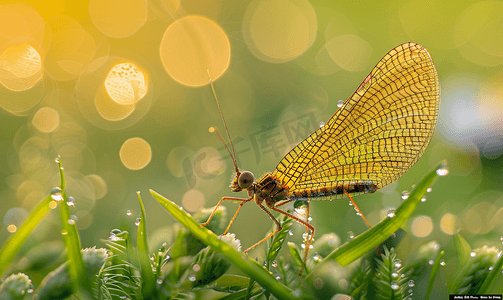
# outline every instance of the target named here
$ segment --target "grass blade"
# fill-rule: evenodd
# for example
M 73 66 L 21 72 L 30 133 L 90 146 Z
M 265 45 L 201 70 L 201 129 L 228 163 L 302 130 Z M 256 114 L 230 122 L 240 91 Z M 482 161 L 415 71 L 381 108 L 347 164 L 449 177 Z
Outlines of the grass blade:
M 501 252 L 500 251 L 498 260 L 497 260 L 492 269 L 480 288 L 477 292 L 477 294 L 485 294 L 489 293 L 490 289 L 494 283 L 501 272 L 503 265 L 503 252 Z
M 396 209 L 395 214 L 392 218 L 388 217 L 375 226 L 346 243 L 335 250 L 331 254 L 325 258 L 327 260 L 334 259 L 342 266 L 346 266 L 371 250 L 375 248 L 401 227 L 404 222 L 410 217 L 416 208 L 422 197 L 438 176 L 436 170 L 445 165 L 445 161 L 442 161 L 425 175 L 421 181 L 412 191 L 407 199 Z
M 50 195 L 44 199 L 33 209 L 28 217 L 15 233 L 10 237 L 0 250 L 0 277 L 14 258 L 23 244 L 31 233 L 51 208 L 49 204 L 52 200 Z
M 152 271 L 149 254 L 149 249 L 147 240 L 146 221 L 146 216 L 144 206 L 139 192 L 137 192 L 139 202 L 141 211 L 141 220 L 138 226 L 137 235 L 137 243 L 139 262 L 141 267 L 142 281 L 142 294 L 145 299 L 148 299 L 154 291 L 155 284 L 155 280 Z
M 469 257 L 471 250 L 471 248 L 467 241 L 458 233 L 457 232 L 454 236 L 455 243 L 458 261 L 458 268 L 461 268 L 467 261 Z
M 172 216 L 176 220 L 191 232 L 197 238 L 210 247 L 215 251 L 223 254 L 238 268 L 268 290 L 279 299 L 294 299 L 289 288 L 281 284 L 267 271 L 246 255 L 237 251 L 230 245 L 222 241 L 213 233 L 196 222 L 191 216 L 181 209 L 174 203 L 152 190 L 149 190 L 153 196 Z
M 87 271 L 81 255 L 81 242 L 76 228 L 75 221 L 71 219 L 70 210 L 67 204 L 67 196 L 64 189 L 65 185 L 65 179 L 61 159 L 57 160 L 59 166 L 61 179 L 61 194 L 63 201 L 59 202 L 61 221 L 63 240 L 67 250 L 68 266 L 70 275 L 72 278 L 74 283 L 75 291 L 77 291 L 81 285 L 90 290 L 90 284 L 87 279 Z
M 444 251 L 441 251 L 439 255 L 437 257 L 433 265 L 430 275 L 427 289 L 426 294 L 424 299 L 427 300 L 429 299 L 429 296 L 433 288 L 433 287 L 435 280 L 437 274 L 441 264 L 441 260 L 442 260 L 444 255 Z

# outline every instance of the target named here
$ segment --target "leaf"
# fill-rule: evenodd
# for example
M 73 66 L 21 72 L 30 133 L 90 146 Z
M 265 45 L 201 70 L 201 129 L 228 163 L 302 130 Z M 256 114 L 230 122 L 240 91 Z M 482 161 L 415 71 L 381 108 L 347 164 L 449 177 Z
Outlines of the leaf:
M 222 292 L 233 293 L 237 292 L 248 287 L 250 279 L 246 277 L 237 275 L 233 275 L 224 274 L 220 278 L 216 280 L 215 285 L 211 286 L 210 288 L 216 291 Z
M 44 199 L 33 209 L 28 217 L 15 233 L 12 235 L 10 237 L 0 250 L 0 277 L 7 267 L 12 261 L 18 252 L 21 247 L 28 237 L 33 231 L 42 219 L 47 213 L 50 209 L 49 203 L 53 201 L 50 194 Z
M 82 259 L 81 250 L 81 242 L 75 223 L 71 218 L 69 206 L 67 203 L 67 196 L 65 190 L 65 179 L 61 159 L 60 158 L 57 160 L 60 172 L 61 182 L 61 187 L 60 189 L 63 200 L 59 202 L 63 240 L 67 251 L 68 267 L 70 276 L 73 280 L 74 287 L 74 291 L 78 291 L 80 285 L 90 290 L 91 286 L 90 282 L 87 277 L 85 265 Z
M 282 225 L 282 229 L 274 236 L 273 241 L 270 246 L 267 255 L 267 259 L 269 262 L 274 260 L 277 256 L 284 242 L 292 224 L 293 220 L 288 218 L 289 219 L 284 220 L 283 224 Z
M 477 294 L 485 294 L 489 292 L 496 279 L 499 275 L 502 269 L 503 265 L 503 252 L 499 252 L 498 256 L 499 256 L 498 260 L 497 260 L 492 269 L 480 288 L 477 292 Z
M 424 299 L 427 300 L 429 299 L 429 296 L 433 288 L 433 287 L 435 280 L 436 274 L 437 274 L 440 267 L 441 261 L 442 260 L 444 255 L 444 252 L 443 249 L 437 257 L 433 265 L 430 275 L 428 283 L 428 285 L 425 297 Z
M 456 251 L 458 260 L 458 268 L 460 268 L 466 263 L 470 256 L 471 248 L 467 241 L 458 233 L 457 232 L 454 236 L 455 243 L 456 247 Z
M 294 261 L 294 264 L 299 267 L 301 267 L 303 263 L 303 261 L 301 257 L 298 249 L 295 243 L 291 242 L 289 242 L 287 243 L 290 251 L 290 253 Z
M 27 291 L 32 286 L 31 281 L 27 275 L 23 273 L 19 273 L 17 274 L 13 274 L 8 277 L 4 280 L 0 286 L 0 299 L 5 300 L 20 300 L 24 298 Z
M 140 222 L 138 226 L 137 235 L 137 242 L 138 254 L 139 262 L 141 267 L 142 283 L 142 294 L 145 299 L 147 299 L 151 296 L 154 291 L 155 285 L 156 284 L 154 276 L 152 272 L 152 267 L 150 262 L 148 242 L 147 242 L 146 219 L 145 209 L 139 192 L 137 192 L 139 202 L 141 211 L 141 218 Z
M 417 207 L 422 197 L 438 176 L 436 170 L 446 163 L 443 161 L 425 175 L 419 184 L 413 189 L 408 198 L 396 209 L 395 214 L 392 218 L 388 217 L 375 226 L 334 250 L 330 255 L 326 257 L 324 261 L 334 259 L 342 266 L 346 266 L 371 250 L 375 248 L 401 227 L 404 222 L 410 217 Z M 321 263 L 316 266 L 318 267 L 324 263 Z
M 181 209 L 174 203 L 160 195 L 151 189 L 150 191 L 153 196 L 172 216 L 176 220 L 191 232 L 197 238 L 210 247 L 215 251 L 223 254 L 231 261 L 233 265 L 252 278 L 278 298 L 281 299 L 294 299 L 289 288 L 280 284 L 268 271 L 261 267 L 257 266 L 257 262 L 253 263 L 254 260 L 239 252 L 230 245 L 222 241 L 213 233 L 199 224 L 187 213 Z

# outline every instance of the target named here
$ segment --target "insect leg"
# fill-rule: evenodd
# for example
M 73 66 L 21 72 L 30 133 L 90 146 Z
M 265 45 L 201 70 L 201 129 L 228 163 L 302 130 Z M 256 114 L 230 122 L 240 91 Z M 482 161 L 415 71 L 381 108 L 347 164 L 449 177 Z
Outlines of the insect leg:
M 366 223 L 370 229 L 371 227 L 371 225 L 370 224 L 363 214 L 354 201 L 349 193 L 347 193 L 344 189 L 344 194 L 348 195 L 348 196 L 350 200 L 354 206 L 355 208 Z
M 285 215 L 295 220 L 305 226 L 306 226 L 306 231 L 311 230 L 311 234 L 309 237 L 309 239 L 305 249 L 305 254 L 303 262 L 303 264 L 300 271 L 299 276 L 303 275 L 302 274 L 303 269 L 306 263 L 307 258 L 309 250 L 314 234 L 314 227 L 310 224 L 303 220 L 287 212 L 281 210 L 275 207 L 271 207 L 273 210 Z
M 254 248 L 258 245 L 265 241 L 282 229 L 282 227 L 275 217 L 261 204 L 257 202 L 257 205 L 268 214 L 271 219 L 276 223 L 277 227 L 277 229 L 273 232 L 271 233 L 261 240 L 244 251 L 245 253 Z
M 214 208 L 211 214 L 206 222 L 199 225 L 203 226 L 207 226 L 209 223 L 214 214 L 222 202 L 222 201 L 226 200 L 239 201 L 245 201 L 247 202 L 251 200 L 251 199 L 238 198 L 230 197 L 224 197 L 222 198 L 221 198 L 217 205 Z M 234 217 L 232 220 L 234 220 L 235 216 Z

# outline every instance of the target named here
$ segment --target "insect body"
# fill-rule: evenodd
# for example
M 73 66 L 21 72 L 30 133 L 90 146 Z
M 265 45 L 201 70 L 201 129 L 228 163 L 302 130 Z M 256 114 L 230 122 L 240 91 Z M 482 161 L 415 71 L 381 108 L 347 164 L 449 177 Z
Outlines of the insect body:
M 247 202 L 254 201 L 277 224 L 277 230 L 244 251 L 249 251 L 279 231 L 282 227 L 269 210 L 276 211 L 289 217 L 304 225 L 311 233 L 308 237 L 304 260 L 305 264 L 310 244 L 314 235 L 314 227 L 306 221 L 280 209 L 279 207 L 294 200 L 306 200 L 308 216 L 310 200 L 334 200 L 373 192 L 395 181 L 407 171 L 421 157 L 430 141 L 436 124 L 440 99 L 440 88 L 436 69 L 427 50 L 416 43 L 407 43 L 398 46 L 387 53 L 378 63 L 357 89 L 334 114 L 326 124 L 317 130 L 285 155 L 272 173 L 267 173 L 254 183 L 254 175 L 249 171 L 241 172 L 237 167 L 235 155 L 231 154 L 236 172 L 236 176 L 231 186 L 232 192 L 248 191 L 248 198 L 225 197 L 221 199 L 204 225 L 208 224 L 216 208 L 225 200 L 242 201 L 224 233 L 228 231 L 241 208 Z

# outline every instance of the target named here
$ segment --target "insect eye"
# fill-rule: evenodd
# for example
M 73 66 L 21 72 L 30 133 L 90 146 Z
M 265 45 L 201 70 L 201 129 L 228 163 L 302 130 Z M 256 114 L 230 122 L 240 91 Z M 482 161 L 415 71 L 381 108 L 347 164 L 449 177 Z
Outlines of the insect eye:
M 238 184 L 241 188 L 246 189 L 250 187 L 253 184 L 254 180 L 254 174 L 248 171 L 245 171 L 241 173 L 238 179 Z

